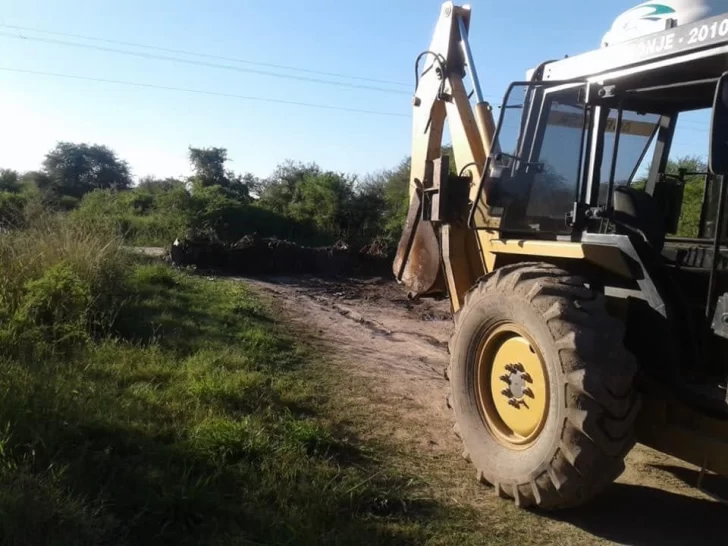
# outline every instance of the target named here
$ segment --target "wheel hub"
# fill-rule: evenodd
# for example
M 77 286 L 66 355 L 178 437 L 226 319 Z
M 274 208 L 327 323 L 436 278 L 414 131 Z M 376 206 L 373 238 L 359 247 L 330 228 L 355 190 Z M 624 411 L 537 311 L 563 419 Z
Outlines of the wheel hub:
M 486 340 L 480 356 L 478 371 L 479 393 L 482 413 L 491 430 L 502 443 L 513 448 L 523 448 L 534 442 L 543 427 L 547 414 L 549 396 L 543 360 L 536 346 L 527 335 L 513 324 L 496 329 Z
M 501 395 L 507 398 L 510 405 L 517 407 L 527 403 L 523 398 L 535 398 L 534 392 L 529 385 L 533 383 L 533 379 L 525 370 L 525 366 L 520 362 L 510 364 L 506 364 L 505 368 L 509 373 L 503 374 L 498 378 L 507 386 L 501 391 Z

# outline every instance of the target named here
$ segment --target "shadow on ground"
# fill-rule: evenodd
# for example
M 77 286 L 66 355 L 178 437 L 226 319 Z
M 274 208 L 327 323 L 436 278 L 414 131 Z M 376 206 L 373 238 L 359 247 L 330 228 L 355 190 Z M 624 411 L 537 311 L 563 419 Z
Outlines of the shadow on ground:
M 560 515 L 558 519 L 572 524 L 595 536 L 622 544 L 637 546 L 655 546 L 691 544 L 726 544 L 725 520 L 728 515 L 728 507 L 710 500 L 685 496 L 659 489 L 636 485 L 616 483 L 588 505 Z M 683 475 L 687 483 L 695 484 L 697 472 L 675 467 L 664 467 L 667 471 Z M 715 485 L 719 478 L 711 477 L 711 485 Z
M 728 479 L 711 473 L 705 473 L 702 483 L 702 489 L 708 494 L 723 500 L 728 500 Z M 687 468 L 670 465 L 655 465 L 655 468 L 668 472 L 689 486 L 696 486 L 698 479 L 698 472 Z M 728 516 L 728 506 L 725 506 L 726 513 Z M 728 537 L 725 541 L 728 542 Z

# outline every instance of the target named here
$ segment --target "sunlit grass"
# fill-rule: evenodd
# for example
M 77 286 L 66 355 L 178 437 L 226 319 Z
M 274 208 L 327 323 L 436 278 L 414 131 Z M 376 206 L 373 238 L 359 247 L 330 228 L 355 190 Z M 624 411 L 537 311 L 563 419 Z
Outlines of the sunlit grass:
M 123 251 L 119 240 L 50 219 L 41 225 L 5 237 L 0 244 L 0 290 L 4 320 L 0 325 L 0 539 L 6 544 L 420 544 L 431 533 L 427 518 L 437 509 L 413 495 L 413 482 L 378 464 L 377 457 L 350 436 L 337 434 L 320 414 L 323 392 L 302 374 L 311 355 L 272 318 L 267 308 L 240 283 L 187 276 L 161 264 L 140 263 Z

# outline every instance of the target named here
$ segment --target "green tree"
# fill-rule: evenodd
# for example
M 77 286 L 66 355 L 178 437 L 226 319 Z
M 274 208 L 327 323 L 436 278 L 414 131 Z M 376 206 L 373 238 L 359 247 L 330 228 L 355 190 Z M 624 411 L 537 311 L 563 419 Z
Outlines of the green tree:
M 29 196 L 22 192 L 23 187 L 21 183 L 21 177 L 17 171 L 9 169 L 0 169 L 0 227 L 4 228 L 13 227 L 22 227 L 24 220 L 24 211 Z
M 409 189 L 410 181 L 411 159 L 408 157 L 400 162 L 400 164 L 395 168 L 379 175 L 382 181 L 384 188 L 384 199 L 386 207 L 386 220 L 384 225 L 384 229 L 387 235 L 394 239 L 399 239 L 402 230 L 406 219 L 409 207 Z
M 227 186 L 227 181 L 225 164 L 228 160 L 226 149 L 217 147 L 207 148 L 197 148 L 189 147 L 189 160 L 195 173 L 192 178 L 192 182 L 202 187 L 208 187 L 216 185 L 223 186 Z
M 306 164 L 287 160 L 277 166 L 273 173 L 268 177 L 259 181 L 256 189 L 259 195 L 259 203 L 262 207 L 282 215 L 288 215 L 290 206 L 296 197 L 298 186 L 308 177 L 321 175 L 322 169 L 315 163 Z
M 349 236 L 366 242 L 380 235 L 384 235 L 384 231 L 387 213 L 387 204 L 385 198 L 385 187 L 382 181 L 375 176 L 366 178 L 356 189 L 346 208 L 346 232 Z
M 21 185 L 29 189 L 33 189 L 39 191 L 39 192 L 46 188 L 51 188 L 51 179 L 47 173 L 40 171 L 27 171 L 21 176 L 20 181 Z
M 5 192 L 18 193 L 21 189 L 20 176 L 17 171 L 10 169 L 0 169 L 0 191 Z
M 16 192 L 0 191 L 0 228 L 18 228 L 23 226 L 25 220 L 24 215 L 24 209 L 27 200 L 25 196 Z
M 175 189 L 185 187 L 185 182 L 176 178 L 168 177 L 163 179 L 159 179 L 149 176 L 140 179 L 136 187 L 137 190 L 154 194 L 165 192 Z
M 686 175 L 684 179 L 685 184 L 680 217 L 678 224 L 677 236 L 694 238 L 699 236 L 699 224 L 705 187 L 705 176 L 699 175 Z M 687 155 L 673 159 L 669 159 L 666 166 L 665 172 L 677 176 L 681 170 L 688 172 L 707 172 L 707 162 L 699 155 Z M 632 183 L 632 187 L 642 190 L 646 187 L 647 176 L 643 176 Z
M 248 172 L 244 175 L 240 175 L 229 172 L 227 178 L 227 185 L 223 186 L 223 188 L 228 196 L 236 200 L 246 204 L 252 202 L 251 189 L 252 191 L 251 180 L 254 180 L 254 176 Z
M 697 175 L 686 175 L 681 214 L 678 225 L 677 235 L 683 237 L 699 237 L 699 225 L 706 180 L 705 176 Z M 698 155 L 687 155 L 674 160 L 669 160 L 665 172 L 677 175 L 681 169 L 690 172 L 707 172 L 707 162 Z
M 349 205 L 354 195 L 354 180 L 341 174 L 330 172 L 324 172 L 316 175 L 308 173 L 296 187 L 294 196 L 289 206 L 290 217 L 298 221 L 311 222 L 319 229 L 335 236 L 347 235 Z
M 51 200 L 58 200 L 64 196 L 77 200 L 87 193 L 97 189 L 123 190 L 130 188 L 132 181 L 129 167 L 126 162 L 118 158 L 114 151 L 105 146 L 72 143 L 68 142 L 59 142 L 56 147 L 47 154 L 43 163 L 45 176 L 36 177 L 35 182 L 39 189 Z
M 208 188 L 219 185 L 225 195 L 244 203 L 248 203 L 252 200 L 251 191 L 255 182 L 255 178 L 252 174 L 239 175 L 227 169 L 225 165 L 229 159 L 225 148 L 214 147 L 208 148 L 197 148 L 189 147 L 188 154 L 194 173 L 190 180 L 193 191 L 198 191 L 203 188 Z

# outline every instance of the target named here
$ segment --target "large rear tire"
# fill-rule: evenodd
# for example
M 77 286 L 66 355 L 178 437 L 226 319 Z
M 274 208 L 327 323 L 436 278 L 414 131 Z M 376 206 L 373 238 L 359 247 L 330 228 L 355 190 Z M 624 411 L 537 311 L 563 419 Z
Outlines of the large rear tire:
M 493 485 L 499 496 L 513 498 L 518 506 L 554 509 L 580 505 L 607 487 L 624 470 L 624 457 L 634 444 L 634 423 L 640 404 L 632 385 L 637 362 L 623 346 L 624 323 L 607 315 L 604 297 L 586 287 L 585 280 L 545 263 L 527 263 L 502 267 L 483 279 L 470 292 L 456 318 L 456 329 L 450 344 L 451 359 L 448 376 L 451 382 L 450 404 L 456 415 L 455 429 L 465 445 L 464 457 L 475 465 L 479 481 Z

